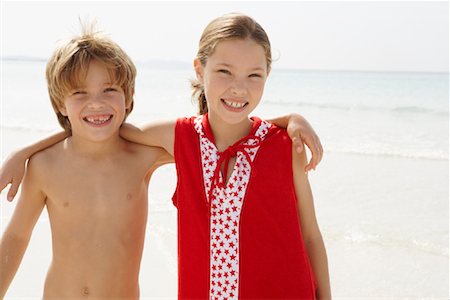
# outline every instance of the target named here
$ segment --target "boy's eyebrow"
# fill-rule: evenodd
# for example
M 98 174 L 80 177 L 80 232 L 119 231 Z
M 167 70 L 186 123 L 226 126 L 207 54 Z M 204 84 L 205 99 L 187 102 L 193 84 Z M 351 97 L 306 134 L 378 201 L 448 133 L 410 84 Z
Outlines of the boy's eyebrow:
M 70 92 L 71 91 L 82 89 L 85 89 L 87 87 L 85 86 L 74 86 L 70 88 Z
M 87 87 L 88 86 L 84 84 L 79 86 L 74 86 L 70 88 L 70 92 L 71 91 L 82 89 L 86 89 Z M 105 82 L 101 85 L 104 86 L 112 86 L 116 85 L 119 86 L 119 84 L 111 81 L 111 82 L 109 81 L 107 82 Z

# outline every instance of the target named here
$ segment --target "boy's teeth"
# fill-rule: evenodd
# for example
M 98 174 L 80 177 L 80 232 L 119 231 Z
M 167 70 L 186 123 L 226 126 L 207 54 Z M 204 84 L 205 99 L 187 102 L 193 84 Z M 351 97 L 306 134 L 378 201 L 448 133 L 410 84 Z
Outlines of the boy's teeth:
M 96 116 L 90 116 L 86 117 L 86 120 L 91 123 L 100 124 L 104 123 L 110 119 L 112 117 L 110 116 L 100 116 L 102 117 Z
M 232 102 L 225 100 L 223 101 L 229 106 L 236 108 L 241 108 L 247 103 Z

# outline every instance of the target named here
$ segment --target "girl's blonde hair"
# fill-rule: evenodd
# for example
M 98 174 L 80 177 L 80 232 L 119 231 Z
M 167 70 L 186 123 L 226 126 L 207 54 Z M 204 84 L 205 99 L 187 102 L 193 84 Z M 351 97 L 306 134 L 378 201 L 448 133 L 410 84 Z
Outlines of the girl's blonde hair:
M 126 111 L 126 117 L 133 110 L 133 98 L 135 90 L 135 86 L 136 70 L 135 66 L 127 54 L 113 41 L 99 32 L 95 30 L 95 23 L 88 25 L 82 25 L 82 34 L 74 38 L 57 49 L 49 60 L 46 67 L 46 76 L 49 94 L 52 105 L 61 126 L 67 131 L 71 131 L 71 125 L 69 119 L 60 113 L 60 108 L 64 106 L 64 100 L 69 94 L 71 90 L 82 86 L 86 78 L 88 71 L 90 62 L 94 60 L 102 64 L 107 68 L 112 81 L 123 89 L 125 96 L 126 106 L 130 106 Z
M 205 29 L 200 39 L 197 57 L 202 65 L 205 66 L 209 56 L 213 55 L 216 45 L 223 41 L 234 39 L 251 39 L 263 47 L 265 53 L 267 65 L 267 71 L 269 72 L 271 67 L 272 59 L 270 42 L 266 33 L 259 23 L 250 17 L 243 14 L 235 13 L 230 13 L 217 18 L 210 22 Z M 191 80 L 192 96 L 193 101 L 198 101 L 198 114 L 204 114 L 208 112 L 207 104 L 203 86 L 197 79 Z

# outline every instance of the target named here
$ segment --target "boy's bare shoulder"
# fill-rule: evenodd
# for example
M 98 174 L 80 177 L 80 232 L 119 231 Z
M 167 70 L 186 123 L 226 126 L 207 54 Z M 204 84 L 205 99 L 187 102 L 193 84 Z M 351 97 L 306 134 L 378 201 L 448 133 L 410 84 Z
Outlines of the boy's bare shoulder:
M 63 154 L 64 150 L 63 144 L 64 144 L 66 140 L 64 140 L 60 142 L 43 150 L 32 155 L 29 160 L 28 167 L 33 166 L 37 168 L 45 168 L 50 165 L 54 164 L 59 158 L 63 157 L 64 153 Z
M 145 162 L 147 166 L 152 166 L 162 159 L 166 160 L 169 155 L 163 148 L 143 145 L 127 141 L 126 142 L 126 150 L 130 155 L 132 159 L 141 163 Z
M 64 142 L 60 142 L 31 156 L 27 164 L 27 171 L 28 175 L 36 184 L 40 185 L 44 185 L 46 181 L 45 178 L 51 178 L 54 170 L 55 166 L 62 164 L 60 158 L 63 157 L 62 148 L 63 150 L 62 143 Z

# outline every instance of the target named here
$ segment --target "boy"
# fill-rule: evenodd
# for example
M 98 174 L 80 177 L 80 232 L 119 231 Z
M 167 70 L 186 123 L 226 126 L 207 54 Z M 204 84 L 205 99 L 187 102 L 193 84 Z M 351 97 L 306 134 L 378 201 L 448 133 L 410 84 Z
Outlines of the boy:
M 35 155 L 30 159 L 22 186 L 22 191 L 13 216 L 1 239 L 0 248 L 1 265 L 0 284 L 0 298 L 3 298 L 18 268 L 30 238 L 34 226 L 45 205 L 48 211 L 52 231 L 53 255 L 52 262 L 46 278 L 43 297 L 54 299 L 87 297 L 109 299 L 116 298 L 139 299 L 138 278 L 147 218 L 147 191 L 150 178 L 156 167 L 172 159 L 160 148 L 142 146 L 126 141 L 119 136 L 119 128 L 132 109 L 136 69 L 129 57 L 117 44 L 90 29 L 84 29 L 82 35 L 73 39 L 55 52 L 47 65 L 46 74 L 51 101 L 60 123 L 72 136 Z

